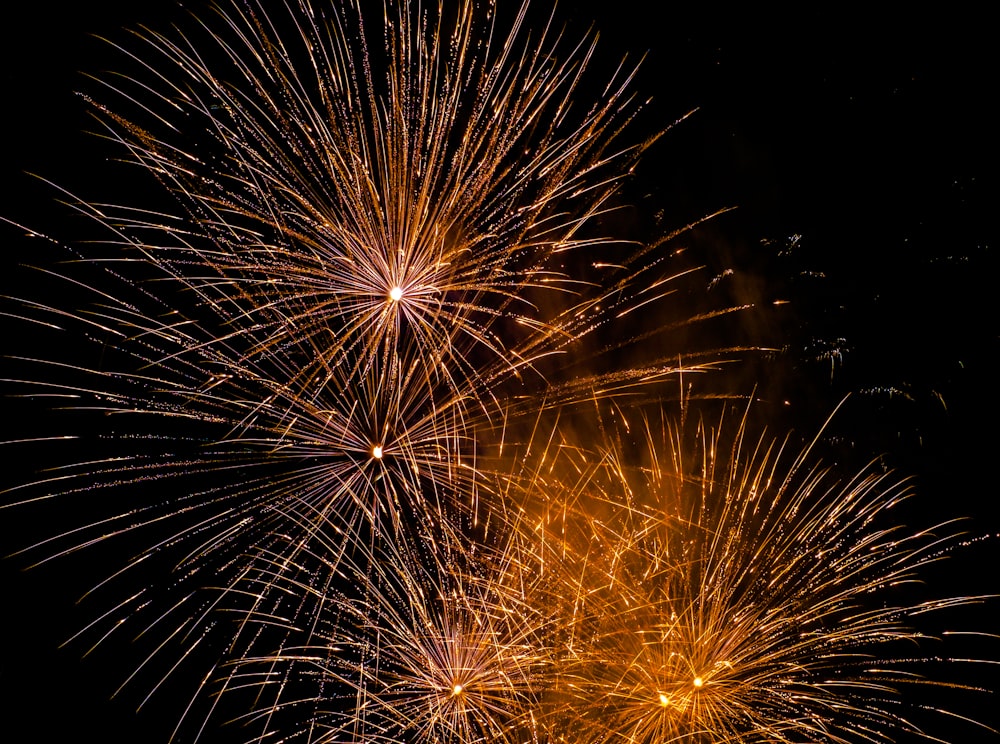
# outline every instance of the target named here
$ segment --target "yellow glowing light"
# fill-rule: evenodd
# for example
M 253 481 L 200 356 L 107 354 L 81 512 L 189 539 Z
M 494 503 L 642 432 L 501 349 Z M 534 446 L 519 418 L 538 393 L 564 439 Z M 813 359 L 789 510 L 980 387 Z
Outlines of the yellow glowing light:
M 372 449 L 372 454 L 373 458 L 377 459 L 381 459 L 383 456 L 383 448 L 381 444 L 375 444 Z
M 400 286 L 395 286 L 391 288 L 389 294 L 390 300 L 394 302 L 398 302 L 402 298 L 403 294 L 403 290 Z
M 463 685 L 457 682 L 453 687 L 452 691 L 452 695 L 457 696 L 462 694 L 464 689 Z
M 700 677 L 695 677 L 693 681 L 694 687 L 699 688 L 703 686 L 704 682 L 702 678 Z
M 669 701 L 668 697 L 665 694 L 661 693 L 659 695 L 659 700 L 660 704 L 664 707 L 668 705 Z

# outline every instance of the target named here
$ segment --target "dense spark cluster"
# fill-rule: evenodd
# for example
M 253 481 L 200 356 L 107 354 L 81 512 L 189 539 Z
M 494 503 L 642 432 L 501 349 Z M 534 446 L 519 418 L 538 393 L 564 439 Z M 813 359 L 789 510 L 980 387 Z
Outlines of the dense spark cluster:
M 267 699 L 263 724 L 266 735 L 298 736 L 308 741 L 520 742 L 533 731 L 533 715 L 551 677 L 552 659 L 542 641 L 551 619 L 513 579 L 521 573 L 514 553 L 471 554 L 463 544 L 427 544 L 419 540 L 415 543 L 398 542 L 355 553 L 350 560 L 328 561 L 329 549 L 312 556 L 338 579 L 311 586 L 292 579 L 286 570 L 274 576 L 275 583 L 311 601 L 287 617 L 284 629 L 297 643 L 260 656 L 243 655 L 227 681 L 228 688 L 253 690 L 258 700 Z M 269 627 L 276 622 L 272 614 L 251 614 L 249 624 Z M 352 588 L 330 591 L 331 584 Z
M 673 287 L 695 276 L 694 266 L 672 262 L 672 234 L 636 245 L 601 231 L 600 222 L 648 141 L 624 145 L 635 104 L 626 64 L 593 94 L 590 39 L 568 45 L 549 20 L 536 34 L 527 3 L 507 10 L 467 0 L 450 7 L 386 1 L 376 17 L 366 3 L 289 2 L 277 12 L 249 0 L 194 25 L 200 36 L 137 33 L 136 72 L 114 80 L 92 105 L 108 136 L 172 196 L 171 209 L 75 203 L 111 237 L 51 275 L 69 288 L 57 303 L 21 298 L 12 314 L 69 340 L 64 353 L 20 359 L 6 382 L 31 399 L 69 406 L 85 452 L 7 493 L 8 505 L 88 498 L 96 516 L 25 550 L 45 560 L 119 537 L 139 548 L 113 578 L 144 573 L 138 588 L 86 630 L 100 639 L 134 625 L 145 654 L 128 680 L 150 672 L 158 688 L 186 660 L 209 659 L 182 717 L 197 739 L 215 719 L 235 719 L 248 741 L 371 742 L 861 742 L 921 732 L 905 715 L 909 686 L 952 682 L 919 677 L 920 661 L 898 647 L 931 638 L 913 619 L 975 598 L 896 599 L 955 539 L 893 526 L 890 511 L 906 496 L 906 486 L 871 468 L 846 481 L 773 443 L 744 436 L 744 422 L 691 432 L 662 413 L 670 383 L 690 419 L 694 373 L 719 372 L 746 350 L 743 341 L 670 349 L 663 330 L 748 309 L 745 305 L 718 306 L 660 322 Z
M 177 200 L 176 214 L 80 203 L 77 208 L 110 231 L 120 252 L 86 257 L 107 266 L 107 274 L 83 285 L 94 304 L 74 313 L 26 299 L 34 321 L 73 329 L 101 346 L 100 359 L 25 373 L 30 395 L 74 396 L 78 410 L 147 415 L 156 422 L 140 443 L 120 441 L 78 468 L 80 487 L 138 485 L 173 475 L 182 507 L 167 515 L 134 507 L 112 523 L 114 532 L 176 521 L 178 531 L 161 536 L 164 543 L 197 542 L 179 570 L 216 572 L 220 561 L 234 568 L 234 576 L 264 553 L 274 534 L 295 529 L 302 538 L 287 549 L 304 546 L 311 534 L 328 526 L 354 536 L 359 529 L 396 530 L 429 518 L 440 523 L 451 508 L 476 518 L 475 450 L 495 438 L 514 397 L 549 386 L 543 376 L 613 314 L 627 311 L 632 298 L 623 288 L 631 273 L 608 267 L 626 278 L 596 284 L 568 273 L 565 256 L 588 246 L 601 254 L 625 249 L 590 229 L 640 148 L 606 152 L 614 129 L 624 124 L 628 75 L 620 74 L 586 109 L 576 102 L 591 42 L 570 49 L 549 29 L 537 37 L 524 28 L 526 7 L 519 10 L 507 35 L 497 29 L 495 9 L 463 3 L 455 17 L 442 8 L 426 14 L 406 5 L 385 7 L 384 39 L 369 30 L 361 4 L 313 8 L 305 4 L 268 15 L 262 5 L 234 7 L 198 43 L 151 33 L 140 35 L 153 58 L 135 78 L 116 79 L 110 96 L 145 103 L 128 119 L 110 104 L 93 104 L 109 135 L 127 148 L 132 160 L 157 178 Z M 641 274 L 659 271 L 660 259 L 646 261 Z M 549 394 L 549 401 L 569 400 L 569 392 Z M 572 387 L 577 396 L 590 394 L 586 383 Z
M 892 517 L 912 494 L 908 484 L 874 465 L 845 478 L 818 464 L 811 448 L 747 434 L 746 421 L 729 409 L 717 423 L 676 424 L 662 409 L 593 423 L 605 436 L 581 446 L 563 431 L 553 431 L 516 472 L 503 475 L 507 518 L 492 540 L 437 542 L 422 536 L 335 559 L 337 544 L 319 545 L 312 565 L 325 564 L 318 579 L 300 579 L 285 566 L 268 580 L 299 603 L 278 622 L 275 612 L 250 613 L 248 624 L 285 633 L 276 653 L 242 654 L 225 687 L 254 690 L 266 711 L 263 736 L 293 734 L 305 741 L 512 742 L 626 742 L 703 741 L 817 743 L 934 739 L 948 725 L 947 710 L 922 690 L 976 690 L 957 666 L 982 664 L 972 658 L 948 663 L 921 649 L 940 647 L 946 639 L 930 618 L 984 598 L 946 594 L 930 599 L 920 577 L 959 543 L 953 524 L 909 533 Z
M 894 741 L 900 734 L 923 735 L 904 701 L 923 685 L 961 686 L 960 679 L 930 680 L 922 676 L 931 659 L 914 657 L 913 650 L 934 643 L 917 618 L 980 598 L 951 596 L 913 601 L 907 591 L 928 564 L 938 561 L 957 540 L 953 527 L 944 526 L 909 534 L 892 519 L 892 510 L 910 495 L 908 486 L 873 465 L 844 480 L 814 462 L 809 450 L 788 454 L 786 442 L 749 439 L 741 421 L 711 426 L 700 421 L 694 433 L 672 424 L 661 414 L 656 418 L 616 422 L 606 444 L 596 449 L 563 448 L 573 462 L 554 471 L 578 473 L 571 482 L 546 484 L 544 500 L 525 509 L 531 559 L 549 575 L 538 590 L 548 606 L 559 608 L 560 641 L 552 651 L 562 675 L 560 702 L 548 717 L 552 741 L 631 742 L 688 741 L 787 742 Z

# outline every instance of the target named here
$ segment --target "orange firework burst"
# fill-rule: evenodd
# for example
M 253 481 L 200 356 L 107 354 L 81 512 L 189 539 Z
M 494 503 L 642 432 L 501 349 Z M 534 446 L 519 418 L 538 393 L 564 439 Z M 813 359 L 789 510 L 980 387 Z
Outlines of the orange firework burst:
M 38 438 L 74 449 L 39 476 L 4 492 L 5 504 L 28 509 L 78 497 L 87 515 L 24 550 L 50 559 L 122 537 L 130 555 L 102 585 L 129 573 L 139 585 L 82 632 L 98 641 L 136 629 L 134 678 L 150 674 L 154 690 L 177 683 L 182 663 L 201 664 L 174 740 L 230 718 L 249 742 L 421 744 L 641 744 L 695 742 L 858 744 L 909 735 L 942 741 L 918 720 L 919 690 L 972 689 L 940 671 L 929 644 L 943 639 L 933 620 L 977 597 L 929 598 L 913 589 L 925 570 L 959 542 L 951 525 L 911 533 L 892 521 L 910 488 L 873 465 L 843 480 L 782 441 L 747 437 L 745 417 L 731 428 L 672 424 L 663 412 L 665 379 L 675 383 L 688 419 L 693 374 L 719 370 L 749 344 L 694 341 L 682 350 L 661 342 L 672 328 L 746 309 L 742 299 L 697 302 L 662 323 L 663 304 L 678 280 L 699 270 L 667 245 L 701 221 L 640 245 L 608 235 L 606 216 L 647 141 L 622 144 L 637 105 L 629 91 L 633 69 L 624 63 L 589 96 L 593 38 L 568 45 L 547 14 L 535 33 L 526 0 L 505 17 L 492 0 L 344 2 L 236 0 L 186 34 L 135 33 L 135 73 L 105 79 L 93 113 L 133 166 L 164 187 L 168 207 L 72 203 L 102 231 L 103 247 L 72 249 L 71 265 L 45 272 L 65 290 L 56 300 L 14 299 L 11 314 L 43 333 L 43 352 L 14 359 L 4 381 L 26 398 L 63 408 L 68 428 Z M 720 374 L 723 385 L 702 398 L 738 398 L 738 384 Z
M 540 715 L 554 741 L 623 742 L 829 742 L 892 741 L 901 733 L 939 740 L 910 718 L 920 707 L 906 703 L 918 689 L 963 687 L 939 667 L 938 631 L 927 629 L 926 616 L 952 607 L 978 603 L 982 597 L 909 598 L 907 590 L 960 539 L 946 524 L 911 534 L 893 522 L 891 513 L 910 494 L 907 485 L 873 466 L 846 480 L 810 461 L 810 448 L 789 458 L 782 443 L 748 439 L 742 423 L 729 431 L 700 424 L 695 437 L 661 419 L 647 419 L 633 430 L 624 419 L 603 450 L 563 448 L 546 481 L 521 529 L 536 563 L 547 575 L 544 601 L 558 608 L 559 641 L 554 647 L 560 681 Z

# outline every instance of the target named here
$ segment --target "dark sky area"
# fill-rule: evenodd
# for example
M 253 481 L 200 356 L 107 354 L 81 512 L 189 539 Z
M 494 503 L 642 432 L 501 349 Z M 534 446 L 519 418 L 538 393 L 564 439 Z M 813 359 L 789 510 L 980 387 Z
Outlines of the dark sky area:
M 722 207 L 738 207 L 696 231 L 691 238 L 714 268 L 734 266 L 768 297 L 790 300 L 777 320 L 781 338 L 775 364 L 755 383 L 779 424 L 813 432 L 842 397 L 852 395 L 830 431 L 859 461 L 885 454 L 887 463 L 916 479 L 915 518 L 930 523 L 963 516 L 970 536 L 1000 532 L 995 481 L 997 320 L 996 305 L 998 158 L 995 105 L 1000 57 L 988 15 L 948 5 L 883 21 L 829 4 L 788 14 L 743 11 L 733 17 L 705 2 L 692 6 L 622 0 L 613 3 L 563 2 L 558 14 L 576 35 L 591 26 L 601 34 L 595 70 L 645 56 L 633 90 L 650 99 L 633 131 L 654 131 L 696 110 L 648 151 L 625 194 L 635 206 L 621 218 L 625 230 L 664 232 Z M 83 131 L 93 126 L 76 91 L 96 89 L 86 76 L 115 68 L 117 56 L 94 36 L 127 40 L 123 28 L 142 24 L 157 29 L 184 18 L 184 11 L 164 0 L 130 3 L 98 1 L 86 3 L 21 3 L 19 16 L 0 25 L 0 84 L 3 88 L 0 215 L 45 231 L 73 233 L 54 188 L 24 174 L 32 172 L 88 199 L 121 198 L 133 188 L 113 179 L 128 171 L 107 167 L 108 150 Z M 88 551 L 25 573 L 20 557 L 0 563 L 0 631 L 5 650 L 0 659 L 0 741 L 166 742 L 175 712 L 166 705 L 135 716 L 138 691 L 108 701 L 126 666 L 101 650 L 81 662 L 85 645 L 57 645 L 96 615 L 94 603 L 79 611 L 72 603 L 98 577 L 88 573 Z M 1000 593 L 996 542 L 971 547 L 939 570 L 958 591 Z M 0 224 L 1 295 L 23 291 L 13 267 L 36 262 L 37 243 Z M 44 461 L 44 448 L 0 450 L 6 472 L 28 471 Z M 0 554 L 22 544 L 18 512 L 0 512 Z M 982 718 L 998 723 L 996 695 L 981 696 Z M 982 611 L 982 630 L 996 630 L 996 602 Z M 971 651 L 1000 660 L 1000 642 L 993 640 Z M 979 671 L 975 684 L 997 688 L 997 675 Z M 15 324 L 2 317 L 4 346 L 12 345 Z M 5 410 L 3 439 L 22 425 Z M 776 328 L 740 328 L 774 340 Z M 46 532 L 35 524 L 22 529 L 32 535 Z

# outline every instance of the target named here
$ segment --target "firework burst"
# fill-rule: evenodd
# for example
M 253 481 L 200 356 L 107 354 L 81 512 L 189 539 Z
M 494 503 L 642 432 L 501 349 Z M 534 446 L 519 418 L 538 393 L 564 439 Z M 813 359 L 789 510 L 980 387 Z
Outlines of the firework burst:
M 237 4 L 201 27 L 202 39 L 139 32 L 135 74 L 105 79 L 107 103 L 91 101 L 108 137 L 126 148 L 130 160 L 166 187 L 176 207 L 158 210 L 73 202 L 105 232 L 105 253 L 89 248 L 59 270 L 61 303 L 78 297 L 83 310 L 25 299 L 13 314 L 74 340 L 63 362 L 54 353 L 20 360 L 8 381 L 29 397 L 66 404 L 78 420 L 87 453 L 7 495 L 13 503 L 44 502 L 56 496 L 86 498 L 98 516 L 36 545 L 50 557 L 130 534 L 150 536 L 116 575 L 166 569 L 171 597 L 139 633 L 158 627 L 188 644 L 182 656 L 200 645 L 218 607 L 256 616 L 285 607 L 284 595 L 271 595 L 273 568 L 313 556 L 311 541 L 335 534 L 340 545 L 323 563 L 410 530 L 456 530 L 478 518 L 478 449 L 500 437 L 507 416 L 537 400 L 574 402 L 593 394 L 587 384 L 553 385 L 541 374 L 559 368 L 551 362 L 618 314 L 663 297 L 662 259 L 640 251 L 641 271 L 627 269 L 626 250 L 591 230 L 641 148 L 609 149 L 632 109 L 625 66 L 587 106 L 578 101 L 592 41 L 569 47 L 548 25 L 539 36 L 526 31 L 526 3 L 503 26 L 495 9 L 468 2 L 453 9 L 385 4 L 379 35 L 359 2 L 321 9 L 300 2 L 270 13 L 259 3 Z M 100 639 L 157 601 L 145 577 L 140 587 L 92 629 Z M 238 630 L 223 655 L 257 647 Z M 640 375 L 657 380 L 675 367 L 661 362 Z M 628 288 L 638 274 L 650 285 L 640 298 Z M 582 246 L 593 250 L 584 261 L 566 259 Z M 170 646 L 155 645 L 142 667 Z M 571 272 L 587 263 L 586 277 Z
M 334 522 L 348 536 L 361 518 L 381 528 L 443 518 L 445 497 L 460 493 L 475 507 L 475 451 L 488 429 L 475 421 L 502 428 L 502 400 L 524 392 L 525 375 L 545 387 L 534 366 L 578 341 L 623 306 L 623 280 L 606 289 L 568 275 L 564 255 L 577 247 L 611 244 L 585 231 L 589 219 L 604 209 L 638 148 L 604 154 L 614 129 L 627 118 L 627 72 L 612 80 L 590 106 L 576 103 L 591 42 L 568 48 L 549 28 L 537 37 L 525 30 L 526 5 L 503 32 L 494 8 L 465 3 L 454 9 L 386 5 L 381 39 L 358 3 L 323 9 L 300 3 L 270 14 L 254 2 L 221 12 L 199 42 L 144 32 L 137 38 L 148 50 L 135 75 L 105 80 L 129 116 L 113 104 L 93 103 L 98 117 L 139 166 L 166 186 L 181 208 L 176 213 L 80 203 L 77 208 L 113 234 L 108 242 L 122 252 L 82 258 L 108 270 L 103 278 L 66 278 L 91 304 L 79 312 L 26 300 L 19 314 L 95 341 L 99 362 L 48 363 L 14 381 L 39 398 L 71 399 L 74 409 L 161 423 L 112 426 L 92 460 L 67 468 L 56 478 L 70 491 L 150 484 L 172 475 L 178 503 L 165 517 L 193 518 L 157 546 L 198 534 L 189 560 L 231 545 L 234 556 L 277 530 Z M 113 534 L 163 520 L 163 513 L 134 503 L 114 525 Z M 48 498 L 53 488 L 48 480 L 34 485 Z
M 57 303 L 22 299 L 11 313 L 71 344 L 12 362 L 7 382 L 27 397 L 70 409 L 78 432 L 42 437 L 76 449 L 43 475 L 6 493 L 6 502 L 47 505 L 54 498 L 86 500 L 88 517 L 32 547 L 49 558 L 123 537 L 132 555 L 112 578 L 132 573 L 141 586 L 82 632 L 102 639 L 136 627 L 140 659 L 130 680 L 148 672 L 159 689 L 187 659 L 204 661 L 183 719 L 201 737 L 207 723 L 235 717 L 249 741 L 454 743 L 869 742 L 926 734 L 907 707 L 912 689 L 968 689 L 937 673 L 927 646 L 942 635 L 921 622 L 975 597 L 909 598 L 919 575 L 958 542 L 951 526 L 911 534 L 891 521 L 910 489 L 873 466 L 844 481 L 778 442 L 749 440 L 744 425 L 689 428 L 622 412 L 664 397 L 662 382 L 676 380 L 686 402 L 690 373 L 715 371 L 746 346 L 666 348 L 663 330 L 745 309 L 743 304 L 680 314 L 674 324 L 643 321 L 695 267 L 673 268 L 669 235 L 639 247 L 607 237 L 600 225 L 643 147 L 620 136 L 636 109 L 625 64 L 591 97 L 591 38 L 569 46 L 549 19 L 535 33 L 526 1 L 506 16 L 491 2 L 366 4 L 244 1 L 193 24 L 194 34 L 139 32 L 124 50 L 135 72 L 102 80 L 103 93 L 89 101 L 108 138 L 170 195 L 165 209 L 73 203 L 104 232 L 103 248 L 74 249 L 71 265 L 50 273 L 66 290 Z
M 131 102 L 133 88 L 148 102 L 133 120 L 99 104 L 111 137 L 119 140 L 146 171 L 158 177 L 187 210 L 180 227 L 125 213 L 119 223 L 145 238 L 137 248 L 201 300 L 220 324 L 210 344 L 241 350 L 240 360 L 276 355 L 299 390 L 326 385 L 331 370 L 346 367 L 362 373 L 400 354 L 446 388 L 485 401 L 494 393 L 497 374 L 508 375 L 552 347 L 578 335 L 573 313 L 546 317 L 535 306 L 563 299 L 580 285 L 553 257 L 577 247 L 603 242 L 583 229 L 588 219 L 603 209 L 637 150 L 604 155 L 610 127 L 630 105 L 625 91 L 630 75 L 609 81 L 603 96 L 586 107 L 573 104 L 591 47 L 583 42 L 558 61 L 564 43 L 548 29 L 536 38 L 523 28 L 527 6 L 521 7 L 507 33 L 497 27 L 495 8 L 463 3 L 451 9 L 385 5 L 383 38 L 368 30 L 369 17 L 355 2 L 327 9 L 303 4 L 276 14 L 254 3 L 224 13 L 202 44 L 144 33 L 152 60 L 143 63 L 154 83 L 126 80 L 109 86 Z
M 286 564 L 273 572 L 269 587 L 296 596 L 297 610 L 282 617 L 272 612 L 252 614 L 247 623 L 264 628 L 263 638 L 278 638 L 277 651 L 261 652 L 260 635 L 255 652 L 243 654 L 222 688 L 227 696 L 253 691 L 255 713 L 244 716 L 244 724 L 262 727 L 254 739 L 278 733 L 311 742 L 357 741 L 400 742 L 519 742 L 538 738 L 535 723 L 539 697 L 548 687 L 553 660 L 545 641 L 551 619 L 533 600 L 516 552 L 489 550 L 467 543 L 425 537 L 415 543 L 378 544 L 366 555 L 356 552 L 350 561 L 328 559 L 338 549 L 332 544 L 312 557 L 326 568 L 320 580 L 297 580 Z
M 961 542 L 952 525 L 910 533 L 891 518 L 909 494 L 908 485 L 873 466 L 844 481 L 811 461 L 810 448 L 790 457 L 781 441 L 750 440 L 742 424 L 710 428 L 701 422 L 695 436 L 660 417 L 631 422 L 620 420 L 601 451 L 564 446 L 545 471 L 550 473 L 521 530 L 545 585 L 546 603 L 558 608 L 560 634 L 552 646 L 560 676 L 540 715 L 554 741 L 630 742 L 645 743 L 665 741 L 814 742 L 895 741 L 901 734 L 940 741 L 941 719 L 920 726 L 927 715 L 912 699 L 920 688 L 952 689 L 965 686 L 939 663 L 941 631 L 929 629 L 927 619 L 956 606 L 980 603 L 982 597 L 950 596 L 935 600 L 912 590 L 930 566 Z

